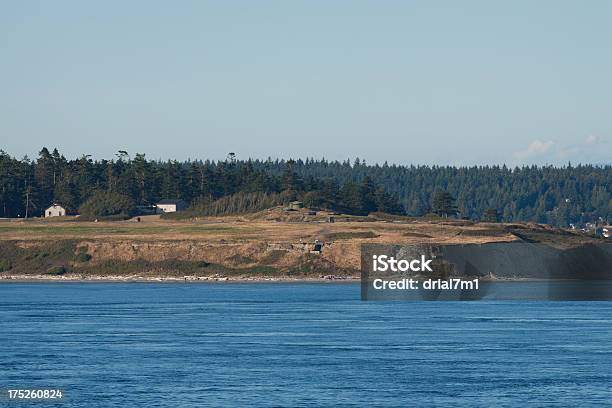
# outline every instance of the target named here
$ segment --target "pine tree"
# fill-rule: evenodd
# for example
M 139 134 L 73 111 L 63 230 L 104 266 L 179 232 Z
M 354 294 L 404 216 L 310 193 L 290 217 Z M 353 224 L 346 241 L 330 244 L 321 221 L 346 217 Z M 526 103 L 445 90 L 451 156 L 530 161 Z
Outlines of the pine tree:
M 446 219 L 449 215 L 456 215 L 458 211 L 455 202 L 455 200 L 449 192 L 439 190 L 434 193 L 432 200 L 432 212 Z

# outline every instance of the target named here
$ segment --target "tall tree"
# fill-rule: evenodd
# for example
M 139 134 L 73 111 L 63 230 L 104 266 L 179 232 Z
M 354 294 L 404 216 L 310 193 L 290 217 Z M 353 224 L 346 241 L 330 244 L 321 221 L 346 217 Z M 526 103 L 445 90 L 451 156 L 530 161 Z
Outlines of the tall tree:
M 456 215 L 458 211 L 456 206 L 454 197 L 448 192 L 439 190 L 434 193 L 432 200 L 432 212 L 442 217 L 446 218 L 450 215 Z

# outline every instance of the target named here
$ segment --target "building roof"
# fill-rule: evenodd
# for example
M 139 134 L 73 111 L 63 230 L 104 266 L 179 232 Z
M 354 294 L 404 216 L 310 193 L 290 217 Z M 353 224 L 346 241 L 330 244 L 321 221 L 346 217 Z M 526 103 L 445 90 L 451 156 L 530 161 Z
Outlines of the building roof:
M 176 204 L 174 205 L 180 204 L 184 204 L 185 202 L 184 200 L 180 199 L 163 199 L 156 203 L 159 205 L 169 205 Z
M 54 203 L 48 207 L 46 208 L 48 209 L 56 207 L 59 207 L 64 208 L 64 206 L 60 204 L 56 203 Z

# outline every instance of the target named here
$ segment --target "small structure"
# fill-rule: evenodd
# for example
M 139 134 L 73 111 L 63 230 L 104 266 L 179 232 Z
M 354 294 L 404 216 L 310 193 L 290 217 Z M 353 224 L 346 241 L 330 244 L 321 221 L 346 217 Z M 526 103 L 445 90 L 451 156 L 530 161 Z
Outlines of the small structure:
M 333 216 L 328 216 L 327 221 L 329 223 L 334 223 L 335 221 L 335 217 Z
M 164 213 L 175 212 L 184 210 L 187 206 L 184 200 L 178 199 L 163 199 L 156 204 L 156 208 L 158 213 Z
M 293 201 L 289 203 L 288 206 L 283 209 L 285 211 L 297 211 L 305 207 L 301 201 Z
M 49 207 L 45 210 L 44 215 L 46 217 L 56 217 L 65 216 L 66 214 L 66 209 L 62 206 L 56 203 L 55 203 Z
M 141 215 L 152 215 L 157 213 L 157 209 L 156 205 L 137 205 L 136 208 L 136 214 Z
M 303 203 L 300 201 L 293 201 L 289 203 L 289 209 L 294 210 L 298 210 L 304 207 Z
M 309 253 L 319 254 L 321 253 L 323 248 L 323 244 L 321 241 L 317 240 L 315 240 L 314 243 L 309 245 Z

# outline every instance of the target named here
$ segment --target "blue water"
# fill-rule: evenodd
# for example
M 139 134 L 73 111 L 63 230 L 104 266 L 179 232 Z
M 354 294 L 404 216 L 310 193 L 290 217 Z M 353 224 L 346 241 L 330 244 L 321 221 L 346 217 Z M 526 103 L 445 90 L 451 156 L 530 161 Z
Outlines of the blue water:
M 361 302 L 359 284 L 208 284 L 13 283 L 0 285 L 0 388 L 64 388 L 67 398 L 61 407 L 315 406 L 438 406 L 442 407 L 609 406 L 612 402 L 612 302 Z M 43 403 L 19 404 L 9 406 L 51 406 Z

